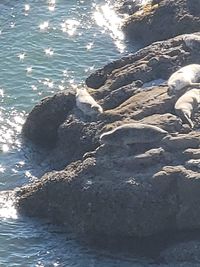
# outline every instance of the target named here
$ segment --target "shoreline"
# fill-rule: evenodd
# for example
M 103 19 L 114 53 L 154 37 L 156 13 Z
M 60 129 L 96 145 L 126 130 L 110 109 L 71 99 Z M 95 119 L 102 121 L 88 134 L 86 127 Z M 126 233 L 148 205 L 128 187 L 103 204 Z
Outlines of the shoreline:
M 142 238 L 163 232 L 199 229 L 198 220 L 198 207 L 199 200 L 197 186 L 199 178 L 198 165 L 195 160 L 199 159 L 199 146 L 198 142 L 200 134 L 194 130 L 199 128 L 198 112 L 195 117 L 195 128 L 192 132 L 173 112 L 174 104 L 177 99 L 167 95 L 167 85 L 153 86 L 147 89 L 141 85 L 159 79 L 166 80 L 178 67 L 188 64 L 200 62 L 198 50 L 200 43 L 195 37 L 200 33 L 192 34 L 187 33 L 167 40 L 153 43 L 128 56 L 113 62 L 98 70 L 86 80 L 86 85 L 97 90 L 89 90 L 92 95 L 102 106 L 105 112 L 92 121 L 87 119 L 76 109 L 74 92 L 67 90 L 41 101 L 30 113 L 23 127 L 23 135 L 33 142 L 45 146 L 53 146 L 47 160 L 57 171 L 47 173 L 39 181 L 23 187 L 17 191 L 17 205 L 20 211 L 26 215 L 47 218 L 54 223 L 61 224 L 80 235 L 116 237 L 116 235 L 133 238 L 137 236 Z M 178 131 L 182 139 L 175 142 L 171 148 L 166 149 L 162 143 L 150 145 L 131 146 L 131 149 L 111 147 L 99 147 L 99 137 L 101 133 L 127 122 L 138 122 L 147 123 L 158 126 L 172 134 Z M 194 40 L 189 48 L 185 41 L 186 36 Z M 148 152 L 154 149 L 155 155 Z M 137 155 L 143 155 L 140 161 Z M 184 143 L 184 147 L 180 147 L 180 143 Z M 184 4 L 184 0 L 179 2 Z M 189 163 L 193 160 L 193 164 Z

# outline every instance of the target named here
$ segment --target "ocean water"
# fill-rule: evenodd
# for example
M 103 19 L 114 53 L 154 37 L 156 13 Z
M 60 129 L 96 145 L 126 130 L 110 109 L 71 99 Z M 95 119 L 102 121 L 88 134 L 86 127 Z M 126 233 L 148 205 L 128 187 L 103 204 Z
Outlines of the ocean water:
M 144 260 L 117 254 L 109 254 L 102 250 L 97 250 L 80 244 L 71 236 L 63 233 L 55 227 L 40 223 L 30 219 L 19 216 L 13 206 L 12 198 L 3 192 L 35 180 L 44 170 L 35 157 L 34 148 L 28 144 L 24 144 L 20 134 L 21 128 L 28 113 L 39 100 L 46 96 L 62 90 L 75 84 L 84 82 L 85 78 L 94 70 L 113 60 L 118 58 L 136 48 L 127 43 L 120 29 L 121 20 L 115 13 L 110 2 L 95 0 L 19 0 L 0 0 L 0 7 L 0 97 L 0 230 L 0 266 L 23 266 L 36 266 L 101 267 L 130 267 L 151 266 Z
M 132 49 L 126 42 L 120 28 L 121 20 L 114 12 L 111 5 L 103 0 L 34 0 L 18 1 L 2 0 L 0 3 L 0 52 L 1 50 L 0 63 L 1 68 L 0 75 L 0 187 L 1 190 L 9 189 L 28 182 L 35 179 L 39 171 L 38 165 L 34 165 L 33 155 L 29 155 L 32 148 L 22 144 L 20 133 L 23 124 L 27 114 L 39 100 L 46 96 L 84 82 L 85 78 L 93 71 L 97 68 L 104 66 L 106 63 L 118 58 Z

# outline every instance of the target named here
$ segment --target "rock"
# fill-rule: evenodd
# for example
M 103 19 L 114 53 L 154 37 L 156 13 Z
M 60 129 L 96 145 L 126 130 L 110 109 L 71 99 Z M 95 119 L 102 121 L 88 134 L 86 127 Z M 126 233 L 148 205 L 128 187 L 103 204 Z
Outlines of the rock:
M 129 14 L 129 15 L 134 13 L 140 9 L 141 7 L 140 3 L 136 2 L 137 1 L 128 0 L 126 1 L 122 1 L 119 3 L 118 4 L 116 8 L 118 12 L 123 13 Z
M 197 171 L 200 170 L 200 159 L 191 159 L 187 161 L 185 165 L 186 165 L 187 168 L 193 169 Z
M 75 96 L 73 92 L 69 91 L 64 91 L 64 92 L 57 94 L 52 97 L 48 97 L 43 99 L 40 103 L 35 106 L 28 116 L 22 130 L 23 135 L 34 143 L 44 146 L 51 147 L 55 146 L 57 138 L 57 130 L 60 125 L 66 118 L 69 112 L 71 111 L 75 104 Z
M 189 241 L 181 242 L 170 247 L 166 249 L 161 253 L 161 257 L 163 258 L 165 262 L 169 264 L 173 264 L 173 266 L 177 263 L 184 263 L 189 264 L 184 266 L 198 266 L 200 261 L 200 243 L 197 239 L 196 241 Z M 191 264 L 193 265 L 188 265 Z
M 164 231 L 183 229 L 192 229 L 199 226 L 199 214 L 197 206 L 199 202 L 199 174 L 188 170 L 181 166 L 165 167 L 160 171 L 160 164 L 155 161 L 153 169 L 140 168 L 139 172 L 133 169 L 127 168 L 126 164 L 120 165 L 115 160 L 105 155 L 103 157 L 91 158 L 73 163 L 67 167 L 64 171 L 48 173 L 39 181 L 32 185 L 27 186 L 17 193 L 19 198 L 18 203 L 20 210 L 31 216 L 37 216 L 49 219 L 55 223 L 60 223 L 65 225 L 78 234 L 96 237 L 99 235 L 103 235 L 113 238 L 116 236 L 130 237 L 131 236 L 147 236 Z
M 184 134 L 173 137 L 174 136 L 169 136 L 163 139 L 162 142 L 166 149 L 171 151 L 172 150 L 184 150 L 188 148 L 199 148 L 200 144 L 200 133 L 192 132 L 189 134 Z
M 136 81 L 139 80 L 143 83 L 145 83 L 159 79 L 167 80 L 171 74 L 182 66 L 189 64 L 199 63 L 200 59 L 199 50 L 194 47 L 189 48 L 186 44 L 184 40 L 186 38 L 193 38 L 194 34 L 187 34 L 185 35 L 181 35 L 171 39 L 164 41 L 160 42 L 156 42 L 134 53 L 115 61 L 108 64 L 106 66 L 92 74 L 86 79 L 86 83 L 88 87 L 95 88 L 99 88 L 95 94 L 95 99 L 103 99 L 112 91 Z M 196 36 L 200 33 L 195 33 Z
M 176 116 L 171 114 L 172 113 L 167 113 L 163 114 L 154 114 L 150 116 L 148 116 L 138 122 L 150 124 L 157 126 L 170 133 L 181 132 L 186 130 L 184 129 L 180 119 Z
M 181 242 L 177 244 L 173 244 L 173 245 L 165 249 L 161 254 L 161 256 L 165 262 L 169 264 L 173 264 L 174 267 L 175 265 L 174 264 L 180 263 L 184 263 L 189 264 L 185 266 L 198 266 L 200 262 L 200 243 L 198 240 L 192 241 L 191 240 L 189 241 Z M 188 265 L 191 264 L 193 265 Z
M 74 161 L 81 159 L 85 153 L 95 150 L 99 145 L 99 136 L 97 130 L 98 126 L 98 122 L 84 122 L 75 118 L 74 119 L 72 116 L 58 127 L 57 134 L 57 138 L 56 147 L 51 151 L 47 160 L 48 164 L 50 164 L 55 169 L 62 169 L 68 164 Z
M 104 109 L 112 109 L 120 105 L 121 104 L 133 95 L 139 91 L 138 86 L 140 86 L 143 84 L 138 81 L 136 82 L 138 83 L 134 82 L 129 85 L 121 87 L 115 90 L 114 90 L 107 95 L 104 100 Z
M 66 221 L 72 230 L 79 234 L 85 234 L 95 236 L 99 234 L 112 237 L 117 236 L 129 236 L 133 235 L 144 236 L 161 231 L 171 226 L 169 219 L 171 214 L 175 214 L 177 207 L 174 202 L 174 207 L 166 196 L 163 200 L 153 189 L 149 183 L 141 182 L 139 175 L 131 175 L 127 173 L 122 177 L 118 167 L 110 162 L 110 168 L 107 163 L 107 158 L 95 160 L 94 158 L 90 158 L 82 162 L 78 162 L 72 166 L 69 165 L 65 171 L 47 174 L 40 182 L 33 185 L 30 192 L 28 188 L 22 192 L 19 201 L 20 209 L 30 215 L 46 217 L 52 221 L 59 223 Z M 49 199 L 48 203 L 45 201 L 47 194 Z M 101 174 L 98 179 L 98 174 L 101 169 Z M 40 209 L 36 203 L 40 203 Z M 115 180 L 115 186 L 112 185 Z
M 145 151 L 145 153 L 132 156 L 129 155 L 128 157 L 123 156 L 123 158 L 117 159 L 114 162 L 120 166 L 126 166 L 127 169 L 135 171 L 136 169 L 140 170 L 144 168 L 150 168 L 153 166 L 152 165 L 161 163 L 166 162 L 170 163 L 173 161 L 173 157 L 170 153 L 166 152 L 163 148 L 159 147 L 160 148 L 155 148 Z
M 170 233 L 200 229 L 200 176 L 198 166 L 199 156 L 200 132 L 194 130 L 200 127 L 200 121 L 196 120 L 194 129 L 190 132 L 183 126 L 179 118 L 175 117 L 174 106 L 178 96 L 168 97 L 166 84 L 152 86 L 147 88 L 145 83 L 161 78 L 166 79 L 180 66 L 200 61 L 200 55 L 198 50 L 185 46 L 184 35 L 162 42 L 155 43 L 129 56 L 109 64 L 94 74 L 87 81 L 93 83 L 95 88 L 102 86 L 97 90 L 90 91 L 93 97 L 103 106 L 104 112 L 93 121 L 80 114 L 75 106 L 75 96 L 71 93 L 58 94 L 45 100 L 39 105 L 35 107 L 28 117 L 23 131 L 27 138 L 35 142 L 54 144 L 54 148 L 48 152 L 48 156 L 45 160 L 52 163 L 52 169 L 62 170 L 48 172 L 38 181 L 21 188 L 16 192 L 18 210 L 23 214 L 47 219 L 51 222 L 64 225 L 66 229 L 74 232 L 78 235 L 83 235 L 87 238 L 91 237 L 98 241 L 99 237 L 111 240 L 119 237 L 125 239 L 145 238 Z M 99 137 L 102 133 L 124 124 L 137 122 L 155 125 L 167 131 L 170 135 L 163 140 L 148 144 L 136 144 L 121 147 L 105 145 L 100 146 Z
M 130 16 L 128 18 L 124 25 L 124 30 L 127 35 L 133 40 L 137 40 L 142 42 L 146 45 L 151 43 L 155 41 L 164 40 L 181 34 L 188 33 L 192 33 L 199 30 L 200 24 L 200 19 L 199 15 L 200 11 L 200 8 L 198 0 L 179 0 L 175 1 L 171 0 L 164 0 L 156 4 L 148 4 L 142 8 L 137 12 Z
M 188 148 L 190 149 L 186 149 L 183 153 L 187 158 L 188 159 L 200 159 L 200 149 L 196 149 Z

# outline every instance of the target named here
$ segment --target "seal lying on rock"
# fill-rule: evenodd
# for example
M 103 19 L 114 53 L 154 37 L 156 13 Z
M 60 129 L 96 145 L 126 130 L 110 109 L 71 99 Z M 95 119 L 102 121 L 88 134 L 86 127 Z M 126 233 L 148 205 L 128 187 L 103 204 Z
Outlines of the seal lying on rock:
M 175 111 L 177 115 L 181 118 L 183 122 L 189 124 L 192 129 L 194 126 L 193 122 L 192 122 L 191 118 L 193 114 L 198 108 L 198 106 L 200 102 L 200 90 L 198 89 L 192 89 L 188 91 L 179 98 L 175 104 Z
M 107 144 L 115 146 L 124 146 L 132 144 L 141 143 L 151 143 L 159 141 L 164 137 L 168 135 L 168 132 L 156 126 L 148 125 L 149 124 L 135 123 L 128 123 L 130 124 L 125 124 L 118 127 L 110 131 L 103 133 L 100 137 L 100 143 L 105 144 Z
M 195 86 L 200 88 L 200 83 L 198 83 L 198 81 L 200 78 L 200 65 L 198 64 L 190 64 L 178 70 L 171 75 L 168 81 L 168 86 L 169 86 L 168 90 L 168 94 L 171 95 L 176 94 L 177 91 L 179 91 L 188 86 Z
M 76 91 L 76 105 L 85 115 L 92 116 L 97 115 L 104 112 L 102 108 L 88 92 L 85 88 L 77 88 Z
M 186 34 L 183 38 L 183 40 L 186 46 L 191 49 L 198 49 L 199 51 L 200 47 L 200 34 L 196 33 L 192 34 Z

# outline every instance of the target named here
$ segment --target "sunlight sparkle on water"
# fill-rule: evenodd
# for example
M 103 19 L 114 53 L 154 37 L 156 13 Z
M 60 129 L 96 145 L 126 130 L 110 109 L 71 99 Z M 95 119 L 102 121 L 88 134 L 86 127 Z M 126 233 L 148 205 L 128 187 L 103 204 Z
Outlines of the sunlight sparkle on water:
M 20 166 L 24 166 L 25 164 L 25 162 L 23 161 L 19 161 L 18 163 Z
M 61 28 L 62 32 L 67 32 L 70 36 L 74 35 L 80 23 L 77 20 L 69 19 L 67 20 L 62 23 L 61 24 Z
M 56 0 L 49 0 L 48 2 L 49 6 L 48 7 L 49 11 L 54 11 L 55 9 Z
M 0 173 L 4 173 L 6 169 L 4 167 L 3 168 L 1 164 L 0 167 Z
M 2 151 L 4 152 L 8 152 L 9 150 L 9 146 L 7 144 L 3 144 L 2 147 Z
M 55 5 L 56 1 L 57 0 L 49 0 L 49 4 L 51 5 Z
M 18 217 L 17 211 L 14 205 L 13 197 L 12 197 L 6 192 L 1 192 L 0 197 L 0 217 L 6 219 L 17 219 Z
M 53 88 L 54 86 L 54 82 L 48 78 L 43 79 L 45 80 L 40 80 L 39 82 L 45 85 L 50 88 Z
M 23 125 L 25 121 L 21 116 L 18 115 L 14 117 L 14 121 L 18 124 Z
M 14 28 L 15 27 L 15 23 L 13 22 L 11 22 L 10 25 L 11 28 Z
M 66 88 L 62 85 L 60 85 L 57 87 L 61 90 L 64 90 Z
M 68 74 L 67 70 L 64 70 L 63 72 L 63 76 L 66 77 L 68 76 Z
M 3 97 L 4 97 L 4 90 L 2 89 L 0 89 L 0 96 Z
M 30 5 L 29 4 L 25 4 L 24 9 L 26 12 L 30 10 Z
M 55 10 L 55 6 L 50 6 L 48 7 L 49 11 L 54 11 Z
M 24 60 L 25 56 L 25 53 L 22 53 L 18 55 L 18 57 L 20 60 L 20 61 Z
M 35 91 L 37 90 L 37 87 L 35 85 L 31 85 L 32 90 Z
M 93 15 L 95 20 L 97 24 L 98 25 L 104 29 L 108 30 L 109 31 L 111 36 L 115 42 L 115 44 L 119 50 L 120 52 L 124 52 L 125 46 L 123 42 L 124 38 L 124 35 L 121 29 L 122 23 L 122 19 L 118 16 L 110 5 L 106 4 L 105 5 L 99 6 L 97 5 L 95 8 L 96 10 Z
M 37 177 L 31 174 L 31 172 L 27 170 L 26 172 L 25 170 L 25 175 L 30 181 L 34 181 L 37 180 Z
M 52 80 L 51 82 L 50 82 L 47 84 L 49 88 L 53 88 L 54 86 L 54 84 Z
M 53 52 L 52 48 L 48 48 L 44 50 L 45 54 L 49 56 L 52 56 L 54 54 L 54 50 Z
M 87 50 L 89 50 L 93 47 L 94 43 L 92 42 L 88 43 L 86 46 Z
M 47 30 L 49 26 L 49 22 L 47 21 L 44 22 L 39 25 L 40 30 L 45 31 L 43 30 Z
M 27 67 L 26 71 L 28 72 L 26 73 L 31 73 L 32 71 L 32 67 Z

